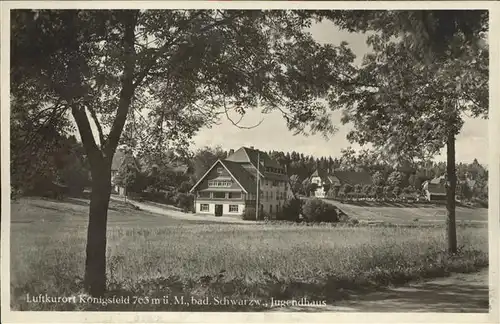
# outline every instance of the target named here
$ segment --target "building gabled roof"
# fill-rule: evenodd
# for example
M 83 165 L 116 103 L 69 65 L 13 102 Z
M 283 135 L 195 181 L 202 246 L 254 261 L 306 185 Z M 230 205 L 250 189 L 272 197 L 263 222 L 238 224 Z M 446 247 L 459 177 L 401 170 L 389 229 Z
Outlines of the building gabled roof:
M 266 179 L 272 180 L 288 181 L 288 176 L 284 172 L 280 173 L 270 172 L 265 169 L 270 168 L 278 169 L 284 171 L 284 167 L 280 166 L 278 162 L 273 159 L 271 159 L 267 153 L 262 151 L 251 148 L 246 147 L 242 147 L 236 151 L 226 158 L 224 161 L 232 162 L 240 164 L 244 163 L 252 165 L 255 169 L 255 171 L 251 170 L 247 170 L 247 172 L 252 174 L 255 178 L 258 168 L 260 175 Z M 258 165 L 260 161 L 260 167 Z
M 319 169 L 317 168 L 311 175 L 310 177 L 319 177 L 323 180 L 321 181 L 329 181 L 328 176 L 328 172 L 325 170 Z
M 444 184 L 437 184 L 430 182 L 429 182 L 427 187 L 427 191 L 431 194 L 436 195 L 446 195 L 446 188 Z
M 241 163 L 251 163 L 256 169 L 258 166 L 258 161 L 260 161 L 260 172 L 263 173 L 266 167 L 269 167 L 279 169 L 284 169 L 275 160 L 271 159 L 267 153 L 262 151 L 251 148 L 246 147 L 242 147 L 237 150 L 232 154 L 225 159 L 225 161 L 229 161 Z
M 249 172 L 238 163 L 232 161 L 222 160 L 221 162 L 233 177 L 240 185 L 245 191 L 255 193 L 256 191 L 256 178 Z
M 446 185 L 446 181 L 444 176 L 440 176 L 427 181 L 423 183 L 423 189 L 427 191 L 429 194 L 436 195 L 445 195 L 447 194 Z
M 171 164 L 167 166 L 168 170 L 175 173 L 185 174 L 188 172 L 189 168 L 189 166 L 184 164 Z
M 250 172 L 249 172 L 238 163 L 231 161 L 221 160 L 217 160 L 198 181 L 191 189 L 190 192 L 193 192 L 196 188 L 205 178 L 215 166 L 219 164 L 223 166 L 228 172 L 231 176 L 240 186 L 245 192 L 249 192 L 256 193 L 256 180 Z
M 328 172 L 325 170 L 319 169 L 315 169 L 315 170 L 309 177 L 305 178 L 302 182 L 303 185 L 305 185 L 310 182 L 313 177 L 319 177 L 323 183 L 329 184 L 333 183 L 332 182 L 329 177 Z
M 372 179 L 371 175 L 367 172 L 345 171 L 334 171 L 333 176 L 337 177 L 342 184 L 359 185 L 357 184 L 366 185 L 371 185 L 372 183 Z
M 439 176 L 441 177 L 437 177 L 430 180 L 429 183 L 434 184 L 443 184 L 445 181 L 445 177 L 443 176 Z

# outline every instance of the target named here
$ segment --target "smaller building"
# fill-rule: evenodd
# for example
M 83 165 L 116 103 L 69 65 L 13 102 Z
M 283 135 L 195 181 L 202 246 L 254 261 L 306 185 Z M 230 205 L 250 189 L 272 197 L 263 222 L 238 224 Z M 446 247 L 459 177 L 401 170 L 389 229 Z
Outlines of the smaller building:
M 126 163 L 133 163 L 139 171 L 139 167 L 135 158 L 131 151 L 130 151 L 125 148 L 119 148 L 115 153 L 112 160 L 111 169 L 111 176 L 112 192 L 121 196 L 126 195 L 126 189 L 122 186 L 117 183 L 117 176 L 119 172 L 121 167 Z
M 422 188 L 428 201 L 441 201 L 446 200 L 447 194 L 446 185 L 446 181 L 444 176 L 436 178 L 424 182 Z
M 124 188 L 120 186 L 116 183 L 116 177 L 124 161 L 127 154 L 125 150 L 120 148 L 121 149 L 117 149 L 113 157 L 111 167 L 111 174 L 112 192 L 121 195 L 125 195 L 125 188 Z
M 318 198 L 325 198 L 327 195 L 327 189 L 333 187 L 339 187 L 348 184 L 352 186 L 359 185 L 372 185 L 372 180 L 371 176 L 368 172 L 360 171 L 333 171 L 330 175 L 325 171 L 320 170 L 316 169 L 307 180 L 307 182 L 316 184 L 317 188 L 314 193 L 314 196 Z

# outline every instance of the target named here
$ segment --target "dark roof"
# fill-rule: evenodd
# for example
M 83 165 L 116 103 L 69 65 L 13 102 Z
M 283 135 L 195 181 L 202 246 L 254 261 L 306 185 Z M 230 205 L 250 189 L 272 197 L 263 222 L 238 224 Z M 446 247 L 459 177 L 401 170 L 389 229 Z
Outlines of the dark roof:
M 429 183 L 434 184 L 443 184 L 445 182 L 445 178 L 443 177 L 436 177 L 438 178 L 434 178 L 429 181 Z
M 169 164 L 167 168 L 172 172 L 176 173 L 180 173 L 184 174 L 188 172 L 189 167 L 187 165 L 181 164 L 171 164 L 170 166 Z
M 264 152 L 255 149 L 244 147 L 242 147 L 226 158 L 224 161 L 227 161 L 235 163 L 250 163 L 255 169 L 259 168 L 259 172 L 267 179 L 272 180 L 288 181 L 288 176 L 285 174 L 270 172 L 266 171 L 266 167 L 284 170 L 284 168 L 280 166 L 278 162 L 270 158 L 268 154 Z M 251 173 L 255 176 L 252 171 L 246 171 Z M 258 167 L 258 162 L 260 162 L 260 167 Z
M 255 177 L 238 163 L 231 161 L 223 160 L 219 162 L 221 162 L 227 170 L 231 173 L 244 189 L 248 192 L 256 192 L 256 181 Z
M 348 184 L 352 185 L 363 184 L 361 185 L 368 184 L 372 185 L 372 178 L 368 172 L 343 171 L 334 171 L 333 176 L 337 177 L 341 183 L 342 184 Z
M 240 163 L 245 162 L 250 162 L 256 169 L 259 160 L 261 165 L 260 170 L 262 172 L 266 170 L 262 168 L 269 167 L 283 169 L 278 163 L 278 162 L 270 158 L 268 154 L 259 150 L 254 149 L 245 147 L 242 147 L 236 151 L 225 159 L 225 161 L 240 162 Z
M 430 182 L 429 181 L 427 188 L 428 192 L 431 194 L 446 194 L 446 188 L 444 184 L 437 184 Z
M 316 169 L 311 176 L 312 177 L 317 176 L 321 178 L 323 180 L 327 180 L 328 178 L 328 172 L 325 170 L 320 169 Z
M 278 162 L 273 159 L 271 159 L 267 153 L 255 149 L 244 147 L 241 148 L 246 152 L 250 159 L 251 163 L 255 166 L 257 166 L 257 161 L 260 160 L 261 164 L 265 167 L 270 167 L 274 168 L 283 169 L 279 164 Z M 258 157 L 259 153 L 260 151 L 260 157 L 259 155 Z
M 267 172 L 261 172 L 263 175 L 265 179 L 274 180 L 284 181 L 288 181 L 288 176 L 284 174 L 280 174 Z

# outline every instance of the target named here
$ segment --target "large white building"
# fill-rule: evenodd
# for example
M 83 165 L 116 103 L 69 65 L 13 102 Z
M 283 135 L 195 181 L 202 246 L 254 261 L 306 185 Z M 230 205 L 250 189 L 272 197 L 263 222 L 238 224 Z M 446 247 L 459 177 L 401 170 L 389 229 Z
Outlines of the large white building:
M 225 160 L 218 160 L 212 166 L 198 181 L 190 191 L 195 194 L 195 213 L 209 214 L 217 216 L 242 215 L 247 206 L 255 207 L 257 198 L 257 175 L 259 179 L 260 194 L 259 198 L 261 211 L 273 218 L 281 209 L 286 200 L 291 198 L 292 194 L 288 178 L 283 167 L 269 157 L 267 153 L 250 148 L 242 147 L 228 156 Z

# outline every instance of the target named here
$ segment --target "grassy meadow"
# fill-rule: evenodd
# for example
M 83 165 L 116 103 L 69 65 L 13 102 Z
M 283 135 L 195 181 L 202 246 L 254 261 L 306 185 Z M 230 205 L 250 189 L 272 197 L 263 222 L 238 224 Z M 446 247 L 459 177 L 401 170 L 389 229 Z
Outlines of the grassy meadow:
M 76 200 L 60 202 L 31 198 L 12 203 L 11 222 L 11 303 L 13 310 L 136 310 L 207 311 L 256 310 L 267 309 L 265 303 L 271 298 L 280 299 L 305 298 L 330 302 L 348 297 L 350 290 L 361 290 L 402 283 L 420 278 L 444 276 L 450 272 L 470 272 L 488 266 L 488 239 L 486 226 L 459 226 L 457 230 L 460 252 L 454 257 L 445 253 L 446 239 L 444 227 L 368 227 L 295 226 L 280 224 L 256 224 L 240 225 L 185 221 L 145 212 L 122 203 L 113 202 L 110 207 L 108 234 L 108 272 L 109 296 L 149 297 L 149 301 L 143 304 L 87 303 L 34 303 L 27 301 L 27 295 L 46 294 L 50 296 L 81 296 L 88 206 L 85 201 Z M 165 295 L 172 300 L 184 296 L 185 300 L 209 298 L 228 298 L 234 300 L 254 300 L 253 305 L 214 306 L 165 303 Z M 164 302 L 153 303 L 155 297 Z

